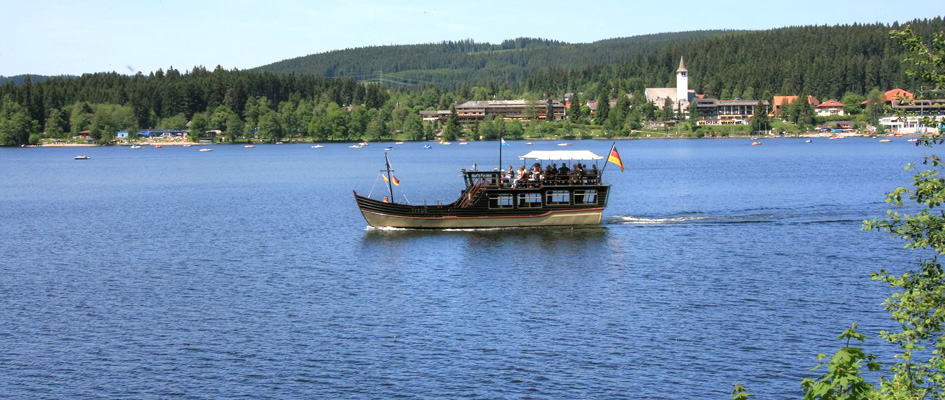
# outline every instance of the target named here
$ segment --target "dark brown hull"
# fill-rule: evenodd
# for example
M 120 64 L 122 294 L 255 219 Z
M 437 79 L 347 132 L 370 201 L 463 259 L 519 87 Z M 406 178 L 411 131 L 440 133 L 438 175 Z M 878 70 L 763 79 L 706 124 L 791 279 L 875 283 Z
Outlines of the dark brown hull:
M 524 189 L 496 189 L 466 190 L 456 202 L 444 205 L 415 205 L 388 203 L 368 198 L 354 193 L 358 206 L 368 224 L 373 227 L 385 227 L 427 229 L 464 229 L 553 226 L 599 225 L 606 205 L 609 185 L 558 186 Z M 532 202 L 524 203 L 520 199 L 530 196 Z

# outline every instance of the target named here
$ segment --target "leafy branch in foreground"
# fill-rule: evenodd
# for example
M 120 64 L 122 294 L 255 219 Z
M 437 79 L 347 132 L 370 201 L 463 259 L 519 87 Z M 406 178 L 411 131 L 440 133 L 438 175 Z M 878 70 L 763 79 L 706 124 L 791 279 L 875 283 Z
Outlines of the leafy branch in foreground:
M 896 291 L 883 303 L 885 309 L 899 324 L 900 330 L 896 332 L 882 331 L 879 336 L 900 348 L 891 367 L 892 377 L 881 377 L 878 389 L 865 381 L 860 375 L 864 359 L 870 372 L 881 370 L 874 356 L 865 354 L 861 349 L 849 347 L 849 339 L 863 340 L 863 336 L 855 331 L 855 324 L 839 337 L 847 339 L 847 346 L 837 351 L 828 365 L 830 371 L 816 380 L 804 379 L 805 399 L 945 399 L 945 294 L 945 274 L 936 256 L 921 260 L 917 270 L 909 270 L 899 275 L 884 270 L 871 274 L 873 280 L 884 282 Z M 898 209 L 910 206 L 918 211 L 911 213 L 889 210 L 885 218 L 864 221 L 863 230 L 881 230 L 890 232 L 906 241 L 905 248 L 931 250 L 940 255 L 945 253 L 945 213 L 940 208 L 945 198 L 945 180 L 941 176 L 944 161 L 936 155 L 926 156 L 922 168 L 912 164 L 906 165 L 905 170 L 914 170 L 912 189 L 900 187 L 887 194 L 886 201 Z M 945 32 L 933 33 L 930 46 L 909 27 L 890 33 L 908 48 L 910 54 L 903 60 L 913 66 L 906 73 L 932 85 L 926 92 L 937 93 L 945 86 Z M 918 144 L 930 147 L 943 142 L 941 122 L 934 117 L 923 117 L 921 123 L 926 126 L 939 126 L 939 131 L 924 137 Z M 818 358 L 821 368 L 825 357 L 822 353 Z

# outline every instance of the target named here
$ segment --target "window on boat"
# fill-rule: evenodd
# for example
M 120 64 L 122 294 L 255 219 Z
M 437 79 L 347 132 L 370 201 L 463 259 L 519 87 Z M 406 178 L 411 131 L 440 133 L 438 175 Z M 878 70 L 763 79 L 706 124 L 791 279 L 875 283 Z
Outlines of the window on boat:
M 551 190 L 546 192 L 546 203 L 549 205 L 570 205 L 570 192 L 566 190 Z
M 541 193 L 519 193 L 518 196 L 518 208 L 539 208 L 542 206 L 541 201 Z
M 574 190 L 574 198 L 575 204 L 597 204 L 597 190 L 590 189 L 588 190 Z
M 495 209 L 510 208 L 514 207 L 514 202 L 512 194 L 499 194 L 495 195 L 491 195 L 489 199 L 489 209 Z

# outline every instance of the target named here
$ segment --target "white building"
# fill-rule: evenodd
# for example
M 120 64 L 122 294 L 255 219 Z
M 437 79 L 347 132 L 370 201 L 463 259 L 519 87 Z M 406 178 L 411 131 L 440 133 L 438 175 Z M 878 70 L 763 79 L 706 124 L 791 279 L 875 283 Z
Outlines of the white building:
M 671 101 L 675 109 L 680 111 L 684 114 L 688 114 L 688 107 L 695 97 L 695 90 L 688 90 L 688 71 L 685 67 L 683 58 L 681 56 L 679 66 L 676 72 L 676 88 L 645 88 L 645 95 L 647 100 L 656 106 L 662 108 L 665 104 L 667 97 Z
M 937 133 L 938 129 L 934 127 L 925 126 L 919 123 L 920 117 L 916 116 L 910 116 L 905 119 L 897 116 L 882 117 L 879 122 L 888 132 L 911 135 L 912 134 L 930 134 Z M 945 121 L 945 120 L 940 120 L 940 122 Z

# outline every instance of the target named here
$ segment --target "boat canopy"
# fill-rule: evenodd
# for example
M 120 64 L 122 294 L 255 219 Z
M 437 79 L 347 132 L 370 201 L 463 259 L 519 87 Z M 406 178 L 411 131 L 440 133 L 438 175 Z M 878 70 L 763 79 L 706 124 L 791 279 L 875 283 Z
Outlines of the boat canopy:
M 522 156 L 517 157 L 521 160 L 559 161 L 568 161 L 573 160 L 577 161 L 600 160 L 604 158 L 588 150 L 567 150 L 549 151 L 543 150 L 541 151 L 532 151 Z

